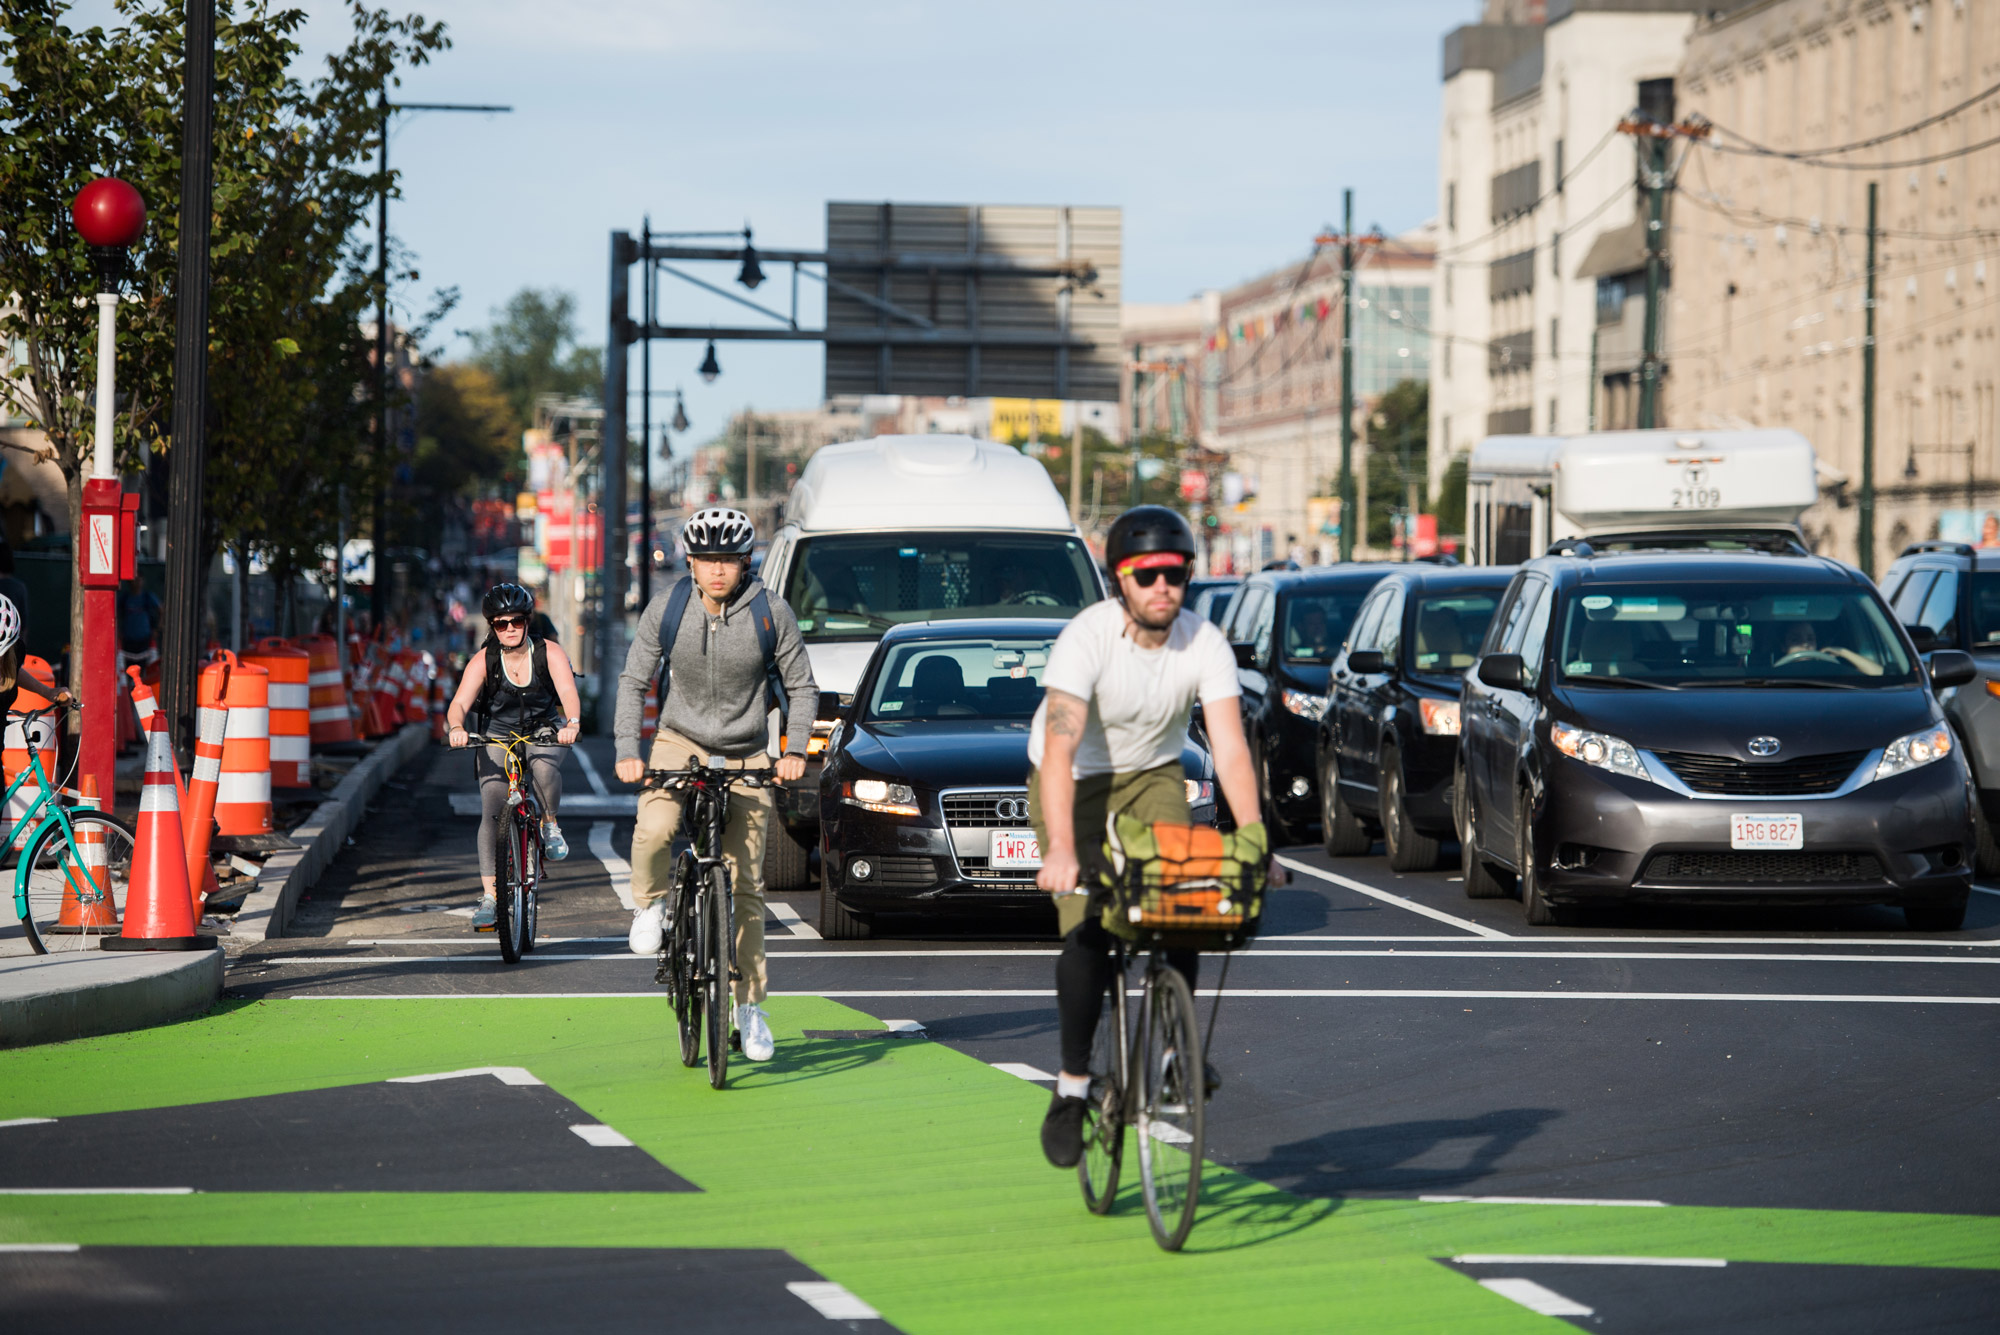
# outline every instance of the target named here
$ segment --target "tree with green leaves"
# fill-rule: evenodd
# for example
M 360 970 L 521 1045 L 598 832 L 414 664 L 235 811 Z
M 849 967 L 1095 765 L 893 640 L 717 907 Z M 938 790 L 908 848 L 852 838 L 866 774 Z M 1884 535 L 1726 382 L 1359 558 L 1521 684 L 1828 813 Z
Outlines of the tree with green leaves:
M 1369 449 L 1367 479 L 1367 541 L 1370 546 L 1387 549 L 1393 541 L 1392 514 L 1407 507 L 1409 482 L 1417 481 L 1420 512 L 1427 506 L 1428 383 L 1408 378 L 1391 386 L 1378 400 L 1369 418 Z
M 494 312 L 488 329 L 464 333 L 473 348 L 472 362 L 489 374 L 510 403 L 519 430 L 534 424 L 536 399 L 544 393 L 595 399 L 601 395 L 603 380 L 603 349 L 578 343 L 574 295 L 564 291 L 523 288 Z
M 220 0 L 217 9 L 209 350 L 209 462 L 205 477 L 205 545 L 248 543 L 266 550 L 281 578 L 308 566 L 334 534 L 337 486 L 365 466 L 367 408 L 355 390 L 367 377 L 368 349 L 357 322 L 375 292 L 364 249 L 352 239 L 382 184 L 368 166 L 380 122 L 374 106 L 402 69 L 447 47 L 442 26 L 352 4 L 350 40 L 312 80 L 294 75 L 306 14 L 261 0 Z M 0 133 L 0 199 L 8 200 L 8 221 L 0 230 L 0 291 L 12 295 L 0 331 L 26 349 L 25 366 L 0 391 L 46 438 L 45 454 L 68 478 L 74 532 L 94 422 L 96 279 L 67 211 L 76 191 L 97 175 L 119 175 L 138 189 L 151 211 L 119 311 L 117 448 L 121 470 L 136 471 L 151 452 L 169 448 L 177 263 L 183 8 L 170 0 L 118 0 L 116 27 L 71 28 L 63 0 L 0 0 Z

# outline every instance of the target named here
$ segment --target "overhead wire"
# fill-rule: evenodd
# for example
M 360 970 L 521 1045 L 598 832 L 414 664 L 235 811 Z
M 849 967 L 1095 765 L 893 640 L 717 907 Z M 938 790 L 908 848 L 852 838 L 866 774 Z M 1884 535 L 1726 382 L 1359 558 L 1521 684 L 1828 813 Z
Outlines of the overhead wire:
M 1618 134 L 1618 129 L 1614 126 L 1573 166 L 1568 169 L 1550 188 L 1520 211 L 1481 236 L 1438 249 L 1434 254 L 1439 258 L 1481 245 L 1498 236 L 1522 218 L 1531 216 L 1544 204 L 1562 192 L 1565 185 L 1576 178 Z
M 1952 107 L 1906 126 L 1866 139 L 1843 145 L 1799 150 L 1780 150 L 1759 143 L 1736 131 L 1712 121 L 1708 122 L 1712 129 L 1744 144 L 1749 149 L 1766 155 L 1797 160 L 1837 155 L 1883 144 L 1921 131 L 1950 118 L 1995 95 L 2000 93 L 2000 84 L 1995 84 Z

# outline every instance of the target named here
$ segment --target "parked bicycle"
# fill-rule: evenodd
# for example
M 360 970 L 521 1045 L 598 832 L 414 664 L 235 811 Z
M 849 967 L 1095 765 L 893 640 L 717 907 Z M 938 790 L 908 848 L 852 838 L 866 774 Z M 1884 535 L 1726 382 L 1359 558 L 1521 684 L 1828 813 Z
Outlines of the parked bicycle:
M 1164 1250 L 1179 1251 L 1194 1224 L 1204 1168 L 1206 1103 L 1211 1093 L 1206 1056 L 1228 971 L 1227 953 L 1205 1036 L 1198 1024 L 1193 993 L 1185 976 L 1168 962 L 1168 951 L 1194 948 L 1232 951 L 1247 944 L 1258 928 L 1263 886 L 1260 872 L 1192 879 L 1131 864 L 1123 875 L 1101 868 L 1090 908 L 1118 921 L 1128 934 L 1117 938 L 1107 998 L 1092 1046 L 1079 1178 L 1086 1206 L 1100 1216 L 1112 1210 L 1122 1169 L 1126 1127 L 1132 1127 L 1137 1141 L 1143 1201 L 1154 1238 Z M 1128 975 L 1133 960 L 1145 958 L 1138 1007 L 1132 1008 Z
M 503 959 L 511 965 L 533 950 L 537 924 L 537 895 L 544 869 L 543 810 L 532 784 L 527 781 L 522 750 L 529 745 L 557 745 L 557 729 L 547 726 L 532 733 L 508 732 L 502 735 L 468 734 L 467 745 L 489 745 L 502 748 L 507 786 L 506 819 L 495 831 L 496 912 L 495 929 Z
M 27 735 L 28 766 L 0 793 L 0 808 L 4 808 L 25 785 L 33 785 L 35 798 L 13 825 L 6 852 L 17 858 L 13 905 L 32 949 L 40 954 L 98 949 L 102 939 L 120 932 L 119 907 L 130 878 L 135 842 L 131 828 L 111 814 L 82 805 L 52 779 L 42 765 L 38 732 L 54 725 L 43 720 L 57 705 L 8 715 Z
M 731 878 L 722 851 L 731 788 L 772 787 L 769 773 L 701 764 L 692 756 L 683 770 L 647 770 L 644 786 L 687 794 L 684 821 L 692 840 L 676 857 L 670 894 L 671 927 L 663 944 L 655 981 L 666 985 L 674 1008 L 681 1062 L 690 1068 L 701 1064 L 705 1047 L 710 1085 L 720 1090 L 726 1082 L 731 1036 L 733 985 L 740 977 L 735 956 Z

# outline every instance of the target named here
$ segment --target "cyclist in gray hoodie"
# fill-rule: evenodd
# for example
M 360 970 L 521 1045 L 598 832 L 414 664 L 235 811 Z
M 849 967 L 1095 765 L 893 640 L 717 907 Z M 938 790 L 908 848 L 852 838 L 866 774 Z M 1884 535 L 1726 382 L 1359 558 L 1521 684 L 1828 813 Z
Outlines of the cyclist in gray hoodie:
M 801 778 L 817 704 L 817 689 L 792 610 L 748 572 L 756 533 L 746 514 L 717 506 L 696 513 L 683 527 L 682 538 L 689 559 L 691 587 L 675 596 L 678 584 L 669 586 L 642 612 L 620 681 L 614 730 L 618 779 L 639 783 L 647 769 L 680 770 L 692 756 L 746 769 L 773 768 L 779 781 Z M 737 948 L 736 1021 L 746 1059 L 762 1061 L 773 1055 L 773 1041 L 763 1007 L 767 992 L 762 864 L 772 807 L 766 789 L 734 789 L 722 851 L 731 875 Z M 671 884 L 671 844 L 681 824 L 682 802 L 675 793 L 648 787 L 639 796 L 632 846 L 631 892 L 636 907 L 627 943 L 634 954 L 656 954 L 663 943 Z M 670 669 L 661 693 L 657 733 L 647 760 L 640 757 L 640 729 L 646 690 L 658 675 L 664 655 Z M 772 736 L 773 675 L 782 679 L 786 725 L 782 739 Z M 684 607 L 663 651 L 662 626 L 676 600 Z

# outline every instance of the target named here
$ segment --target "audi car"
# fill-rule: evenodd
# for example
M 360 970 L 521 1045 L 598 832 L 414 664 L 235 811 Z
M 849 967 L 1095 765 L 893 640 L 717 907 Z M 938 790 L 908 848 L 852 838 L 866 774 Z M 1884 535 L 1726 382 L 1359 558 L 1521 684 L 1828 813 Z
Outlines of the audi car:
M 1043 695 L 1042 675 L 1063 620 L 1014 618 L 905 624 L 888 629 L 863 670 L 851 703 L 836 718 L 820 780 L 821 935 L 834 940 L 868 935 L 879 914 L 934 916 L 1000 913 L 1022 915 L 1053 928 L 1055 917 L 1049 897 L 1035 886 L 1040 851 L 1028 817 L 1027 792 L 1029 726 Z M 1214 777 L 1208 752 L 1189 737 L 1181 753 L 1193 820 L 1213 824 L 1217 816 Z
M 1945 931 L 1961 926 L 1970 889 L 1973 846 L 1971 771 L 1937 697 L 1976 675 L 1968 654 L 1940 649 L 1925 661 L 1872 584 L 1853 569 L 1786 543 L 1764 551 L 1599 549 L 1579 539 L 1523 566 L 1510 585 L 1464 688 L 1456 792 L 1466 894 L 1499 897 L 1514 883 L 1530 923 L 1560 922 L 1582 904 L 1658 900 L 1734 904 L 1897 904 L 1913 930 Z

